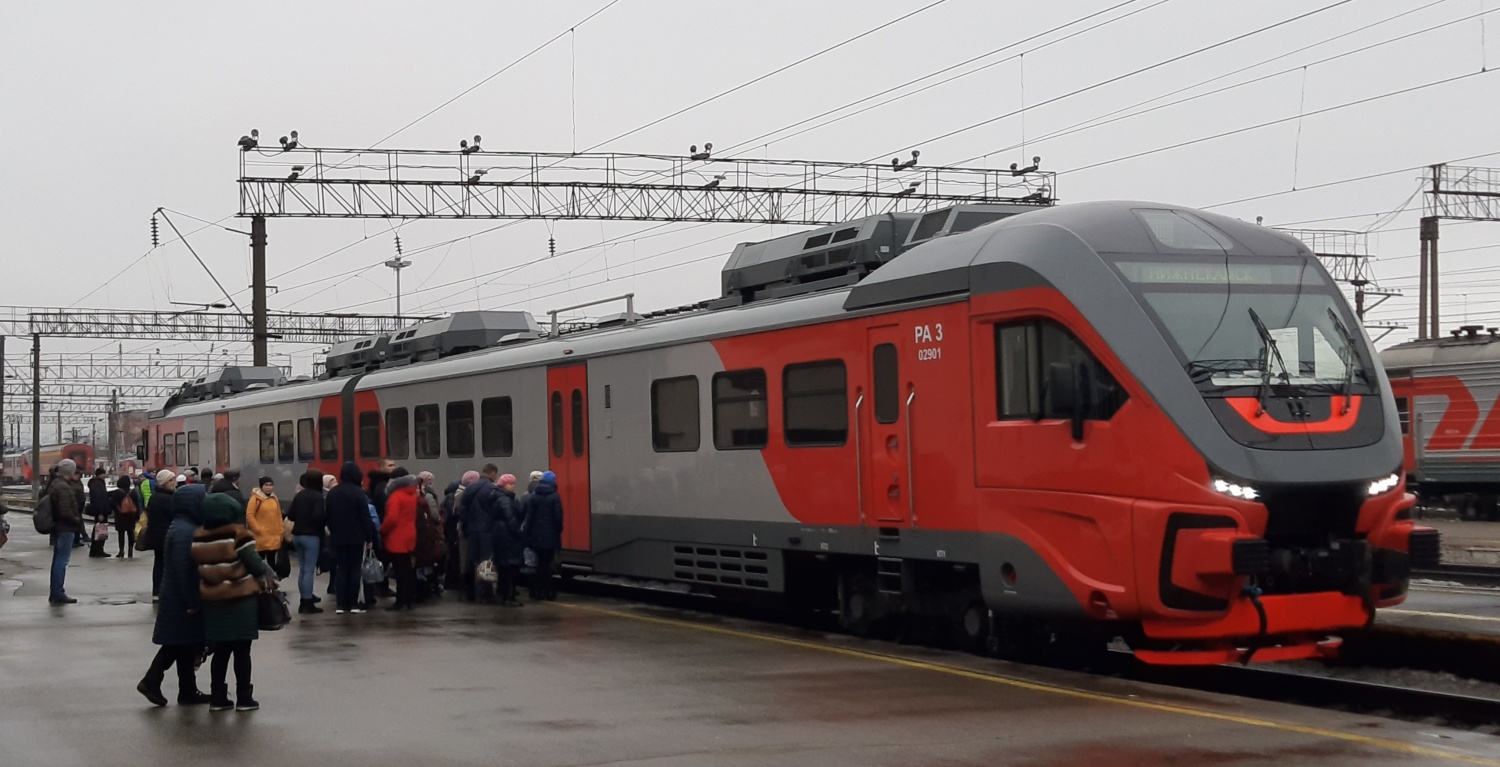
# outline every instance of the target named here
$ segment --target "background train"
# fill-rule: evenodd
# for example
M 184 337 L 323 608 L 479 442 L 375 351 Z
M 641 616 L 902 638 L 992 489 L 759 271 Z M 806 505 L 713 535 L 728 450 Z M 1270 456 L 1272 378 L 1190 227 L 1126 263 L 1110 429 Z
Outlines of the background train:
M 67 443 L 58 445 L 49 445 L 41 447 L 40 452 L 41 465 L 45 470 L 55 465 L 64 458 L 70 458 L 84 471 L 93 471 L 95 455 L 92 445 L 78 443 Z M 29 484 L 32 480 L 31 451 L 5 454 L 0 469 L 3 473 L 3 484 Z
M 546 332 L 522 312 L 472 312 L 337 346 L 329 354 L 329 379 L 284 385 L 273 369 L 236 369 L 192 382 L 150 418 L 147 438 L 149 466 L 239 468 L 246 476 L 271 475 L 286 489 L 307 466 L 332 474 L 347 459 L 371 469 L 383 454 L 448 481 L 490 460 L 518 475 L 543 467 L 558 472 L 566 513 L 564 564 L 571 570 L 671 581 L 723 595 L 768 598 L 835 614 L 859 633 L 913 618 L 949 623 L 966 638 L 1023 652 L 1092 652 L 1119 635 L 1147 662 L 1189 664 L 1315 657 L 1336 651 L 1338 633 L 1366 626 L 1376 608 L 1403 600 L 1410 566 L 1437 561 L 1437 533 L 1414 524 L 1404 483 L 1398 413 L 1373 349 L 1328 275 L 1304 246 L 1283 234 L 1212 214 L 1144 203 L 1091 203 L 1059 207 L 961 206 L 919 214 L 887 214 L 737 247 L 723 270 L 720 298 L 648 316 L 617 315 L 575 332 Z
M 1494 407 L 1500 399 L 1500 329 L 1466 324 L 1445 337 L 1408 342 L 1386 349 L 1381 356 L 1396 399 L 1404 445 L 1404 470 L 1423 507 L 1449 508 L 1470 519 L 1500 520 L 1500 408 Z

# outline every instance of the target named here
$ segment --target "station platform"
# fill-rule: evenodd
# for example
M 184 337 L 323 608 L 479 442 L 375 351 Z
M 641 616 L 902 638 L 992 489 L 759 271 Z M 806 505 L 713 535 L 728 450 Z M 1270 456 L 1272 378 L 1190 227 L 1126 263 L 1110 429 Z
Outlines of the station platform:
M 1441 532 L 1443 562 L 1448 564 L 1491 565 L 1500 566 L 1500 522 L 1476 521 L 1467 521 L 1445 518 L 1427 518 L 1418 520 L 1418 524 L 1435 528 Z
M 47 550 L 39 536 L 20 530 L 0 558 L 0 732 L 7 762 L 35 767 L 150 763 L 154 765 L 309 764 L 331 767 L 400 764 L 693 766 L 860 765 L 1373 765 L 1500 764 L 1500 738 L 1433 726 L 1154 686 L 1126 680 L 1014 665 L 969 655 L 883 643 L 593 597 L 572 596 L 511 610 L 446 601 L 411 612 L 303 616 L 254 644 L 257 713 L 211 713 L 203 708 L 152 708 L 132 689 L 151 656 L 150 556 L 129 560 L 75 558 L 67 583 L 80 604 L 52 607 L 45 602 Z

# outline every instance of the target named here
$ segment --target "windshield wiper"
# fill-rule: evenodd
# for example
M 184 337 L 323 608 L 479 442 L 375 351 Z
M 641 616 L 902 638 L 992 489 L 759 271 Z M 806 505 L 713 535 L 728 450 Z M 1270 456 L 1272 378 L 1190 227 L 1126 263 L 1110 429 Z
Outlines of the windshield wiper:
M 1354 338 L 1332 307 L 1327 307 L 1327 314 L 1345 343 L 1345 351 L 1340 356 L 1346 367 L 1342 388 L 1343 403 L 1339 415 L 1346 415 L 1351 408 L 1352 387 L 1357 356 Z
M 1186 368 L 1192 381 L 1199 384 L 1211 381 L 1215 374 L 1238 373 L 1242 374 L 1248 372 L 1252 367 L 1259 370 L 1262 366 L 1259 360 L 1253 359 L 1203 359 L 1188 362 Z
M 1281 376 L 1283 383 L 1290 383 L 1290 373 L 1273 337 L 1265 325 L 1261 320 L 1253 307 L 1247 307 L 1248 313 L 1263 343 L 1263 349 L 1261 357 L 1261 366 L 1262 376 L 1257 398 L 1258 406 L 1257 417 L 1266 412 L 1265 402 L 1269 392 L 1272 377 L 1271 362 L 1272 357 L 1283 371 Z

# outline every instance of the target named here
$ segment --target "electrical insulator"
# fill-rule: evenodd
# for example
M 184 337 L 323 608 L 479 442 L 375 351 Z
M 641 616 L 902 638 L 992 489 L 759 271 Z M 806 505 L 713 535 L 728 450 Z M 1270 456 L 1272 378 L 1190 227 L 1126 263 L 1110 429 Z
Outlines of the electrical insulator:
M 400 237 L 398 232 L 395 236 L 395 247 L 398 257 L 402 255 L 402 246 Z
M 151 219 L 151 240 L 153 248 L 159 246 L 159 239 L 158 222 L 156 217 L 154 214 Z
M 550 236 L 549 237 L 549 257 L 552 257 L 556 255 L 555 242 L 555 238 Z

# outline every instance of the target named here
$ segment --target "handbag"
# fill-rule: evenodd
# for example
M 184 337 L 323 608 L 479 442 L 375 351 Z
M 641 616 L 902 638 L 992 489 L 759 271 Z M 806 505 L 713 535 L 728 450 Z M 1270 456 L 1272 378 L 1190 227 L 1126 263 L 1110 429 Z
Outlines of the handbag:
M 383 566 L 375 555 L 372 549 L 367 546 L 361 568 L 361 579 L 363 583 L 371 584 L 384 582 L 386 578 Z
M 492 584 L 498 582 L 498 572 L 492 559 L 487 559 L 480 563 L 476 569 L 476 577 L 479 581 Z
M 258 629 L 262 631 L 278 631 L 291 621 L 291 613 L 285 593 L 278 589 L 270 592 L 261 592 L 257 598 L 257 613 Z
M 144 510 L 142 510 L 136 523 L 135 528 L 136 543 L 135 548 L 138 550 L 147 551 L 153 549 L 147 540 L 146 531 L 148 524 L 148 513 Z
M 290 577 L 291 569 L 291 561 L 289 553 L 285 547 L 271 553 L 269 564 L 279 579 L 285 579 Z

